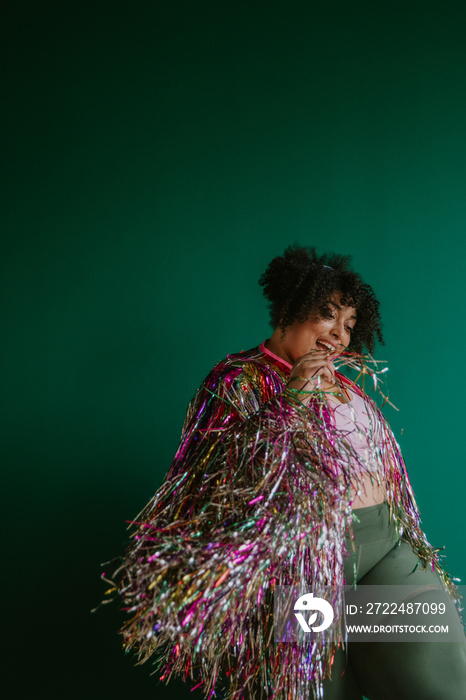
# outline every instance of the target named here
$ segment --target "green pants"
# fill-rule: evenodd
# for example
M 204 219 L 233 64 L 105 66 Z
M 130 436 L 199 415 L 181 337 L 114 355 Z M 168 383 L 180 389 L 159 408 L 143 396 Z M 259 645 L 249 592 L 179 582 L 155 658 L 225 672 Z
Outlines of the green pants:
M 339 648 L 336 653 L 332 673 L 332 680 L 326 679 L 324 683 L 324 700 L 362 700 L 363 695 L 371 700 L 458 700 L 466 697 L 466 642 L 350 642 L 345 649 Z M 360 522 L 354 522 L 354 543 L 356 547 L 356 580 L 359 585 L 418 585 L 420 597 L 425 586 L 442 585 L 439 575 L 430 568 L 422 569 L 423 563 L 413 551 L 409 543 L 402 539 L 398 547 L 394 520 L 390 523 L 388 503 L 353 510 Z M 353 582 L 353 560 L 351 544 L 349 538 L 346 545 L 350 554 L 345 561 L 345 575 L 348 584 Z

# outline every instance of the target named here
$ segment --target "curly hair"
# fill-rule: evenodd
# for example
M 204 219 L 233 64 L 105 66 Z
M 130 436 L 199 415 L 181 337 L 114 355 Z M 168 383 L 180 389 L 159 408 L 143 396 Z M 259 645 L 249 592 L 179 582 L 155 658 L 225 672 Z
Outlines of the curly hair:
M 271 326 L 284 330 L 295 322 L 305 322 L 312 313 L 321 318 L 331 318 L 332 314 L 328 302 L 332 294 L 337 291 L 342 292 L 341 304 L 356 308 L 358 316 L 351 339 L 351 349 L 356 352 L 373 351 L 376 340 L 384 344 L 381 328 L 381 320 L 378 301 L 371 287 L 362 280 L 359 274 L 352 271 L 349 266 L 351 257 L 331 253 L 318 256 L 315 247 L 303 247 L 295 244 L 288 247 L 282 256 L 275 257 L 261 276 L 259 282 L 269 303 Z

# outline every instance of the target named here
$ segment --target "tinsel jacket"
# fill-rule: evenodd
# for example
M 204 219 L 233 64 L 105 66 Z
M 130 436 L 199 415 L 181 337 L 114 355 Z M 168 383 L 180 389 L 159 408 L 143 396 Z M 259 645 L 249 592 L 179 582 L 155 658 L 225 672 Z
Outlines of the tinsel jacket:
M 264 682 L 278 700 L 306 700 L 312 695 L 323 698 L 322 679 L 330 675 L 335 651 L 342 642 L 341 623 L 345 557 L 354 555 L 345 546 L 345 536 L 352 531 L 350 487 L 356 471 L 364 472 L 364 465 L 333 425 L 321 391 L 305 406 L 286 385 L 290 365 L 270 356 L 262 346 L 229 356 L 212 369 L 189 405 L 180 445 L 163 483 L 132 525 L 131 541 L 112 573 L 103 575 L 113 586 L 107 593 L 130 615 L 121 630 L 125 650 L 137 651 L 139 663 L 153 659 L 160 678 L 167 683 L 174 674 L 204 692 L 205 697 L 213 697 L 225 683 L 226 693 L 220 697 L 239 700 L 254 681 Z M 438 570 L 444 586 L 459 608 L 459 591 L 420 526 L 420 515 L 397 442 L 381 411 L 372 403 L 383 427 L 383 439 L 374 446 L 391 513 L 399 531 L 426 565 Z M 303 644 L 274 641 L 273 595 L 277 585 L 291 585 L 304 583 L 310 591 L 326 585 L 336 591 L 334 599 L 335 623 Z

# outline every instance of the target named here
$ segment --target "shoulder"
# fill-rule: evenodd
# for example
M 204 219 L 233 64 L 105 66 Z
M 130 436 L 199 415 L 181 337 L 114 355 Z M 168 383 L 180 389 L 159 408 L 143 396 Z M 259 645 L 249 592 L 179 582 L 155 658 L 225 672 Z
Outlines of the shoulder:
M 203 430 L 224 429 L 233 422 L 253 414 L 261 408 L 265 401 L 283 390 L 286 380 L 278 368 L 273 367 L 268 363 L 260 348 L 256 347 L 250 350 L 232 354 L 215 364 L 203 381 L 189 404 L 183 432 L 187 430 Z
M 222 360 L 216 363 L 200 385 L 189 405 L 188 410 L 187 422 L 189 423 L 194 415 L 202 416 L 202 422 L 216 422 L 225 426 L 233 420 L 250 415 L 258 411 L 265 402 L 283 391 L 287 380 L 286 369 L 268 359 L 259 346 L 249 350 L 231 354 Z
M 255 388 L 262 393 L 275 393 L 282 390 L 287 378 L 285 371 L 279 363 L 271 362 L 259 346 L 249 350 L 231 354 L 216 364 L 203 381 L 202 386 L 211 389 L 218 388 L 222 386 L 228 390 L 234 386 L 238 388 Z

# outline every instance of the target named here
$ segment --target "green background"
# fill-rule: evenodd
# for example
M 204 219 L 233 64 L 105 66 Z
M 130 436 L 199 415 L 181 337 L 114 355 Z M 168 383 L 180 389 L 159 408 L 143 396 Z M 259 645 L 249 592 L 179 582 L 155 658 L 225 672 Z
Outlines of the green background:
M 257 345 L 271 333 L 257 280 L 270 260 L 293 241 L 353 256 L 354 267 L 373 285 L 382 303 L 386 343 L 375 355 L 388 361 L 390 397 L 401 411 L 385 410 L 404 452 L 427 536 L 435 546 L 446 545 L 446 568 L 466 580 L 464 509 L 464 272 L 466 204 L 466 9 L 463 2 L 267 2 L 231 0 L 191 2 L 7 0 L 2 9 L 2 255 L 2 399 L 4 572 L 3 635 L 8 646 L 13 698 L 85 698 L 189 697 L 181 681 L 159 686 L 148 664 L 138 667 L 121 650 L 117 630 L 122 616 L 108 607 L 89 613 L 104 595 L 100 563 L 121 553 L 126 537 L 126 521 L 135 516 L 161 484 L 176 448 L 188 401 L 213 363 L 229 353 Z

